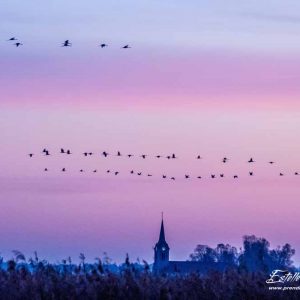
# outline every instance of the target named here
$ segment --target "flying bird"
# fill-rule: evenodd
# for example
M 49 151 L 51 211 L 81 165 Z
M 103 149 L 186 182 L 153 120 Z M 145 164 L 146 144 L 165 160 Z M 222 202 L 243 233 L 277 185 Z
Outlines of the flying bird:
M 169 179 L 174 180 L 175 180 L 175 177 L 172 177 Z
M 50 154 L 48 150 L 47 150 L 44 152 L 46 156 L 49 156 Z
M 249 175 L 252 176 L 253 176 L 253 172 L 249 172 Z
M 49 170 L 46 168 L 43 170 L 46 172 Z
M 294 175 L 299 175 L 299 173 L 297 172 L 295 172 Z
M 224 176 L 224 174 L 220 174 L 220 177 L 223 178 Z
M 63 167 L 61 171 L 64 172 L 67 170 L 64 168 Z
M 143 174 L 140 172 L 138 172 L 137 175 L 140 176 Z
M 284 176 L 284 174 L 282 173 L 280 173 L 279 176 Z
M 65 40 L 62 45 L 62 47 L 71 47 L 72 45 L 73 44 L 68 41 L 70 40 Z
M 143 154 L 140 156 L 144 159 L 145 159 L 147 155 Z
M 228 160 L 228 158 L 224 157 L 222 161 L 224 163 L 226 163 Z
M 19 40 L 15 37 L 13 37 L 7 40 L 8 41 L 14 41 Z
M 197 159 L 201 159 L 203 158 L 199 155 L 195 158 Z
M 103 153 L 102 151 L 102 155 L 105 157 L 107 157 L 109 154 L 108 153 L 104 151 Z
M 156 158 L 161 158 L 161 155 L 157 155 Z
M 239 177 L 236 175 L 234 175 L 233 178 L 236 179 Z
M 80 169 L 80 172 L 83 172 L 83 169 Z
M 199 179 L 203 178 L 201 176 L 197 176 L 198 180 Z
M 119 173 L 118 171 L 113 174 L 117 175 L 119 174 Z
M 31 159 L 32 158 L 34 154 L 33 153 L 29 153 L 28 155 Z
M 185 175 L 185 178 L 188 179 L 191 177 L 189 175 Z
M 162 175 L 163 180 L 164 179 L 168 177 L 166 175 Z
M 109 46 L 105 43 L 103 43 L 99 45 L 101 48 L 104 48 Z
M 24 45 L 22 43 L 18 42 L 17 42 L 13 44 L 17 47 Z
M 96 168 L 94 171 L 93 169 L 93 173 L 96 173 L 97 172 Z
M 134 174 L 134 171 L 132 170 L 129 172 L 132 174 Z
M 108 173 L 110 173 L 110 170 L 105 171 Z
M 215 176 L 214 173 L 213 175 L 212 173 L 211 178 L 213 178 L 214 180 Z
M 152 177 L 152 175 L 150 174 L 146 175 L 149 177 Z
M 133 157 L 133 154 L 129 154 L 127 155 L 129 158 Z
M 86 152 L 84 152 L 83 155 L 86 156 L 89 154 Z
M 253 158 L 250 158 L 248 162 L 248 163 L 252 163 L 256 161 L 253 160 Z
M 62 148 L 61 147 L 60 153 L 65 153 L 64 149 Z
M 118 151 L 117 154 L 117 156 L 122 156 L 120 151 Z
M 123 49 L 127 49 L 132 48 L 128 45 L 126 45 L 121 48 Z
M 70 150 L 67 150 L 66 154 L 69 155 L 71 154 Z
M 272 161 L 270 161 L 269 164 L 274 164 L 274 162 Z
M 172 159 L 176 159 L 177 158 L 175 154 L 173 153 L 172 155 Z

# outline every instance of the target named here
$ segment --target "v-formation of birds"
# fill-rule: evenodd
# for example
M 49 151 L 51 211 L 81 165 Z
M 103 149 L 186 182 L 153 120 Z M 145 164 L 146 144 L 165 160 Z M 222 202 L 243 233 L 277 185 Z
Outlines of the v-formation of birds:
M 99 153 L 89 152 L 87 151 L 82 153 L 83 156 L 86 157 L 94 155 L 100 155 L 107 159 L 109 156 L 126 157 L 130 158 L 134 157 L 138 157 L 142 159 L 146 159 L 150 156 L 146 154 L 137 155 L 131 154 L 122 154 L 119 150 L 115 154 L 111 154 L 106 151 Z M 170 160 L 178 159 L 175 153 L 166 156 L 162 155 L 155 155 L 154 158 L 159 159 L 164 158 Z M 144 173 L 132 170 L 128 173 L 132 174 L 136 174 L 138 177 L 143 175 L 147 177 L 151 177 L 154 175 L 148 173 L 144 174 Z M 59 152 L 60 154 L 69 155 L 73 154 L 70 149 L 61 148 Z M 213 179 L 218 178 L 224 178 L 226 174 L 220 173 L 222 174 L 210 174 L 209 178 Z M 51 154 L 48 149 L 44 148 L 41 153 L 45 156 L 50 156 Z M 176 178 L 174 176 L 170 177 L 162 173 L 161 178 L 166 179 L 175 180 Z M 113 174 L 116 176 L 121 172 L 117 171 L 113 171 L 108 169 L 106 172 L 108 174 Z M 221 163 L 226 164 L 229 162 L 229 158 L 223 157 L 220 161 Z M 245 161 L 249 164 L 253 164 L 256 162 L 252 156 L 249 160 Z M 200 155 L 196 155 L 194 159 L 200 160 L 204 158 Z M 193 178 L 189 174 L 185 174 L 183 178 L 188 179 Z M 254 172 L 249 170 L 248 174 L 250 177 L 254 176 Z M 32 159 L 35 155 L 34 153 L 30 153 L 27 155 Z M 271 165 L 275 164 L 274 160 L 266 162 Z M 64 166 L 61 170 L 61 172 L 67 172 L 67 170 Z M 232 176 L 234 179 L 238 179 L 239 177 L 237 174 Z M 81 173 L 85 172 L 84 168 L 79 170 L 80 174 Z M 280 172 L 279 175 L 281 177 L 285 175 L 283 172 Z M 294 172 L 295 177 L 296 176 L 300 175 L 298 172 Z M 49 171 L 48 168 L 44 168 L 45 173 Z M 197 176 L 196 179 L 201 179 L 203 176 Z M 97 169 L 95 169 L 91 172 L 97 173 Z
M 13 42 L 13 43 L 14 46 L 19 47 L 23 45 L 24 44 L 15 37 L 12 37 L 6 41 Z M 71 41 L 70 40 L 66 40 L 60 45 L 63 47 L 71 47 L 72 45 Z M 108 44 L 104 43 L 100 43 L 98 46 L 102 48 L 104 48 L 108 47 Z M 122 46 L 121 45 L 121 49 L 130 49 L 131 47 L 131 46 L 127 44 Z

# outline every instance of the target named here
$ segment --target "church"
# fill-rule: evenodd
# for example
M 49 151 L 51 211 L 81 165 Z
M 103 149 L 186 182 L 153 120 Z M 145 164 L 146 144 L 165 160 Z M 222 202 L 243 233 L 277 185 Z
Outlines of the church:
M 165 238 L 164 223 L 162 218 L 160 230 L 159 239 L 154 248 L 154 257 L 153 272 L 161 274 L 166 273 L 181 273 L 181 274 L 194 272 L 198 273 L 202 273 L 203 269 L 203 266 L 201 262 L 191 261 L 169 261 L 169 255 L 170 249 L 168 244 Z

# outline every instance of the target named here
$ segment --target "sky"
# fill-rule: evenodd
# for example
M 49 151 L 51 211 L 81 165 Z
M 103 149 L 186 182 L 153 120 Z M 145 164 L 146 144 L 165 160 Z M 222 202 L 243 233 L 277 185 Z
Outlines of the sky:
M 198 243 L 214 247 L 221 242 L 241 247 L 244 234 L 253 234 L 267 238 L 273 247 L 289 242 L 296 250 L 295 260 L 300 263 L 300 239 L 296 232 L 299 222 L 300 177 L 294 176 L 294 172 L 300 172 L 300 102 L 300 39 L 300 5 L 299 1 L 176 1 L 72 1 L 2 0 L 0 4 L 0 130 L 1 144 L 0 173 L 0 233 L 2 237 L 0 254 L 9 257 L 16 248 L 29 256 L 36 249 L 41 257 L 54 261 L 84 252 L 89 260 L 106 252 L 114 261 L 121 262 L 128 252 L 134 261 L 138 256 L 152 262 L 154 245 L 158 238 L 161 215 L 164 211 L 166 235 L 171 250 L 170 259 L 186 259 Z M 168 155 L 176 152 L 177 160 L 155 159 L 155 154 Z M 19 49 L 6 40 L 16 36 L 23 44 Z M 117 151 L 134 154 L 134 158 L 116 157 Z M 59 155 L 60 147 L 71 149 L 72 155 Z M 61 44 L 66 38 L 72 42 L 72 47 L 62 48 Z M 210 174 L 225 173 L 225 178 L 210 179 Z M 176 181 L 162 180 L 162 174 L 176 177 Z M 131 169 L 153 177 L 131 175 Z M 51 156 L 45 157 L 41 152 L 43 148 L 50 149 Z M 82 155 L 86 150 L 98 154 L 87 158 Z M 112 154 L 106 159 L 99 155 L 103 150 Z M 118 176 L 107 174 L 107 169 L 121 172 Z M 99 43 L 108 43 L 108 48 L 100 49 Z M 229 158 L 228 165 L 221 162 L 224 156 Z M 253 165 L 247 163 L 250 157 L 256 158 Z M 145 161 L 139 156 L 144 153 L 148 155 Z M 132 49 L 120 49 L 128 43 Z M 183 178 L 185 174 L 192 176 L 188 181 Z M 254 171 L 255 177 L 249 177 L 249 171 Z M 239 180 L 233 180 L 233 175 L 239 175 Z M 31 160 L 27 153 L 35 153 Z M 277 163 L 269 166 L 270 159 Z M 60 171 L 65 166 L 66 174 Z M 203 159 L 195 160 L 199 154 Z

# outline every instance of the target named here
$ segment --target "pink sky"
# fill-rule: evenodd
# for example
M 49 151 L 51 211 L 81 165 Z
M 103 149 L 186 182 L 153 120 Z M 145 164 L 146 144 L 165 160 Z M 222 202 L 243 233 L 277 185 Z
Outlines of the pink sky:
M 195 2 L 185 5 L 180 1 L 150 2 L 132 0 L 126 5 L 112 1 L 103 3 L 94 0 L 85 5 L 68 1 L 42 4 L 30 0 L 23 4 L 5 0 L 0 5 L 3 42 L 0 48 L 0 130 L 1 144 L 0 173 L 0 216 L 1 254 L 9 257 L 15 248 L 29 255 L 36 249 L 41 256 L 53 261 L 84 252 L 89 260 L 105 251 L 116 261 L 122 261 L 127 251 L 133 259 L 140 257 L 152 262 L 154 245 L 158 237 L 160 214 L 164 210 L 167 241 L 171 246 L 171 259 L 186 259 L 198 243 L 214 246 L 220 242 L 241 246 L 243 234 L 254 234 L 267 238 L 273 247 L 288 242 L 297 249 L 296 259 L 300 261 L 300 239 L 296 231 L 299 224 L 300 177 L 293 176 L 294 172 L 300 172 L 300 85 L 300 67 L 298 22 L 294 15 L 298 2 L 291 5 L 261 1 L 242 2 L 230 0 L 231 5 L 209 1 Z M 171 161 L 166 160 L 111 157 L 105 160 L 99 153 L 104 150 L 115 154 L 119 150 L 125 153 L 157 155 L 176 153 L 180 159 Z M 23 47 L 15 48 L 5 40 L 14 34 L 24 42 Z M 129 174 L 130 169 L 154 174 L 153 178 L 138 178 Z M 58 155 L 60 147 L 70 148 L 73 153 L 70 157 Z M 213 181 L 208 178 L 211 173 L 224 173 L 226 178 Z M 61 48 L 59 43 L 69 37 L 74 47 Z M 161 174 L 176 176 L 177 182 L 162 181 Z M 117 170 L 121 173 L 115 178 L 106 174 L 107 169 Z M 84 151 L 98 152 L 98 156 L 83 158 Z M 40 152 L 46 146 L 53 155 L 46 158 Z M 110 45 L 105 50 L 96 46 L 102 40 Z M 251 168 L 246 162 L 251 156 L 257 161 Z M 120 46 L 128 43 L 134 47 L 123 51 Z M 225 165 L 220 162 L 225 155 L 231 161 Z M 194 179 L 184 181 L 183 174 L 190 174 Z M 35 153 L 33 160 L 26 157 L 29 152 Z M 62 167 L 68 168 L 66 175 L 59 172 Z M 234 174 L 241 176 L 236 182 L 231 178 Z M 266 163 L 270 160 L 277 161 L 273 167 Z M 249 178 L 248 171 L 254 171 L 255 177 Z M 199 154 L 205 158 L 200 161 L 194 159 Z M 48 175 L 42 171 L 46 166 L 49 170 Z M 204 177 L 200 182 L 195 177 L 200 175 Z M 278 172 L 286 175 L 279 179 Z M 86 173 L 79 175 L 81 167 Z M 97 168 L 97 175 L 90 172 Z

